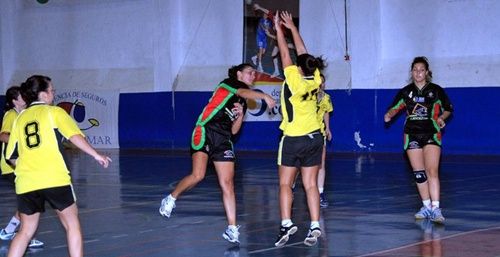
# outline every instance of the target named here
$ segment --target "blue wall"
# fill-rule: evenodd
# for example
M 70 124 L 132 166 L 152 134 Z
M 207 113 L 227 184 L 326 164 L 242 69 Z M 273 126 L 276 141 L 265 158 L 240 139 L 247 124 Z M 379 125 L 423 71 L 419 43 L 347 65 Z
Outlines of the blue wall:
M 175 109 L 172 105 L 173 99 L 171 91 L 164 93 L 133 93 L 120 95 L 119 124 L 120 147 L 125 148 L 159 148 L 188 149 L 191 133 L 196 119 L 212 93 L 208 92 L 179 92 L 174 95 Z M 328 146 L 328 151 L 349 152 L 402 152 L 403 115 L 401 115 L 388 127 L 383 121 L 383 114 L 397 92 L 397 89 L 362 89 L 349 92 L 342 90 L 328 91 L 334 102 L 334 112 L 331 119 L 331 124 L 334 140 Z M 455 108 L 455 113 L 447 123 L 443 137 L 443 153 L 456 154 L 500 154 L 500 135 L 500 109 L 496 103 L 500 98 L 500 87 L 492 88 L 447 88 L 446 90 Z M 239 150 L 276 150 L 280 135 L 277 122 L 245 122 L 235 147 Z M 359 148 L 354 138 L 354 131 L 360 131 L 361 143 L 367 148 Z

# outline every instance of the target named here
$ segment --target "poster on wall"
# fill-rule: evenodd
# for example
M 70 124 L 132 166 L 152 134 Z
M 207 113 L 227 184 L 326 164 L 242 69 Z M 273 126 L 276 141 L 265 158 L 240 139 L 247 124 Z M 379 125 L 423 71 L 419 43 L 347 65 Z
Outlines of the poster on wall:
M 244 119 L 247 121 L 280 121 L 282 118 L 280 110 L 279 102 L 281 87 L 284 77 L 277 44 L 273 21 L 276 10 L 285 10 L 291 13 L 294 18 L 294 22 L 298 27 L 299 0 L 275 0 L 271 1 L 261 0 L 244 0 L 244 36 L 243 62 L 250 63 L 257 69 L 254 90 L 264 92 L 274 97 L 278 105 L 269 111 L 264 101 L 249 101 L 247 114 Z M 286 36 L 292 59 L 296 57 L 291 37 L 287 32 Z
M 95 148 L 119 148 L 118 131 L 118 118 L 119 96 L 119 92 L 114 90 L 94 90 L 71 90 L 69 89 L 62 92 L 57 92 L 54 99 L 54 104 L 62 108 L 76 121 L 78 126 L 85 135 L 88 142 Z

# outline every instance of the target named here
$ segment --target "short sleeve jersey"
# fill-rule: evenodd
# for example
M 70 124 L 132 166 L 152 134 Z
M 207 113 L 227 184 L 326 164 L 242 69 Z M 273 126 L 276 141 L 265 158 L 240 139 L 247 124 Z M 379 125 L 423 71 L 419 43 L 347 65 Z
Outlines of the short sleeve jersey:
M 197 121 L 195 129 L 193 132 L 192 148 L 197 150 L 201 148 L 204 142 L 205 136 L 204 130 L 209 129 L 229 138 L 233 135 L 231 131 L 233 122 L 237 118 L 233 111 L 235 103 L 240 103 L 243 107 L 244 114 L 246 111 L 246 103 L 245 99 L 237 95 L 237 90 L 241 88 L 248 89 L 249 87 L 244 83 L 240 81 L 231 79 L 226 79 L 218 85 L 208 103 L 204 108 Z
M 37 190 L 67 185 L 71 184 L 69 171 L 64 161 L 60 148 L 60 144 L 62 137 L 68 139 L 75 135 L 83 135 L 73 119 L 60 107 L 47 105 L 39 102 L 35 102 L 22 112 L 19 115 L 12 128 L 6 153 L 6 158 L 10 159 L 18 155 L 17 160 L 17 165 L 15 170 L 16 178 L 16 193 L 20 194 Z
M 324 117 L 325 113 L 329 113 L 333 111 L 333 104 L 332 104 L 330 96 L 325 92 L 324 91 L 323 96 L 319 101 L 318 104 L 317 116 L 318 122 L 319 122 L 321 127 L 320 130 L 324 136 L 325 132 L 326 125 L 324 122 Z
M 18 115 L 17 111 L 15 109 L 11 109 L 4 113 L 1 130 L 0 132 L 2 133 L 6 133 L 10 134 L 13 124 L 15 120 Z M 0 163 L 0 167 L 3 175 L 9 174 L 14 172 L 14 170 L 13 166 L 12 166 L 6 162 L 5 154 L 7 146 L 7 144 L 2 142 L 2 153 Z
M 320 124 L 317 118 L 317 94 L 321 81 L 319 70 L 316 70 L 313 76 L 309 77 L 303 77 L 300 73 L 297 66 L 291 65 L 284 69 L 285 80 L 282 87 L 280 103 L 283 117 L 280 128 L 285 136 L 301 136 L 320 129 Z
M 413 82 L 400 90 L 396 96 L 390 108 L 397 111 L 406 110 L 407 115 L 405 123 L 404 132 L 406 134 L 433 134 L 441 131 L 437 123 L 437 119 L 442 112 L 445 111 L 453 112 L 453 107 L 448 97 L 443 89 L 438 85 L 433 83 L 429 83 L 420 90 Z

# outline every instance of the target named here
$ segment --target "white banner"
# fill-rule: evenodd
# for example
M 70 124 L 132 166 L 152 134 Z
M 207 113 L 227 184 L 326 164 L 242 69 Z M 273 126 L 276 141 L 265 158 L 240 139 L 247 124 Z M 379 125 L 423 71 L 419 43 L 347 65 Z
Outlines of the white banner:
M 69 89 L 62 92 L 57 91 L 54 100 L 54 104 L 62 108 L 77 122 L 78 126 L 85 135 L 88 142 L 95 148 L 119 148 L 118 129 L 119 92 L 116 90 L 93 90 L 89 91 L 83 90 L 73 90 Z
M 274 84 L 267 85 L 263 84 L 259 84 L 258 86 L 254 86 L 253 90 L 266 93 L 272 96 L 275 100 L 277 104 L 274 108 L 270 109 L 265 102 L 266 101 L 260 100 L 255 101 L 253 100 L 247 100 L 248 106 L 247 112 L 245 116 L 245 121 L 281 121 L 282 119 L 280 104 L 281 84 L 278 85 Z

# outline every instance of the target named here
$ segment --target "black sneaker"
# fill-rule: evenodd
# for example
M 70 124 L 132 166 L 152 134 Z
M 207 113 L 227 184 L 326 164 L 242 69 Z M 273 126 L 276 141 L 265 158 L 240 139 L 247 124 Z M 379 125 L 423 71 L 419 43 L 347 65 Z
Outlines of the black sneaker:
M 317 238 L 321 236 L 321 230 L 319 227 L 315 227 L 317 228 L 310 229 L 304 241 L 304 244 L 308 246 L 312 246 L 316 244 L 317 242 Z
M 275 244 L 276 247 L 280 247 L 286 244 L 289 239 L 290 236 L 297 232 L 298 229 L 296 225 L 292 224 L 292 225 L 288 227 L 280 226 L 280 231 L 276 241 Z

